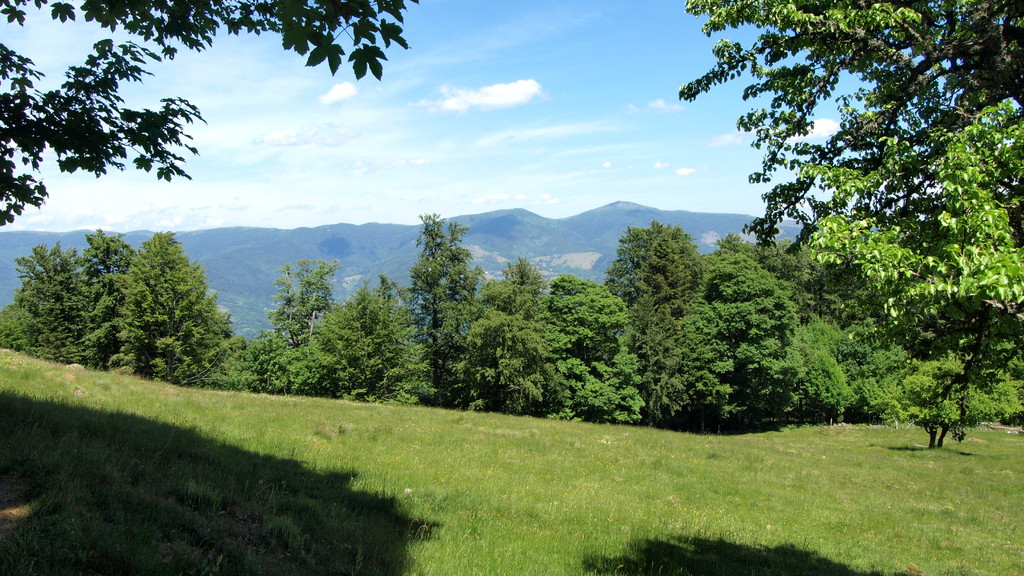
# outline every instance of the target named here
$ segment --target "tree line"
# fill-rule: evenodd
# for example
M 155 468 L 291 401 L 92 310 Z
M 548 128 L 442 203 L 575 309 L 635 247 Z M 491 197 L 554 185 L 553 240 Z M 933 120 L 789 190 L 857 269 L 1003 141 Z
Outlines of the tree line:
M 721 240 L 715 253 L 701 255 L 691 237 L 678 227 L 658 223 L 626 229 L 602 284 L 568 275 L 547 278 L 525 257 L 508 263 L 500 278 L 487 278 L 462 243 L 466 228 L 435 215 L 423 216 L 418 255 L 406 287 L 382 275 L 338 303 L 331 289 L 340 263 L 306 259 L 284 265 L 277 281 L 276 307 L 267 314 L 272 327 L 250 341 L 232 335 L 229 316 L 218 307 L 199 264 L 191 262 L 172 233 L 158 233 L 135 250 L 118 235 L 91 233 L 85 250 L 38 246 L 16 262 L 22 282 L 13 303 L 0 311 L 0 345 L 51 360 L 125 372 L 178 384 L 273 394 L 295 394 L 374 402 L 397 402 L 595 422 L 624 423 L 694 431 L 743 431 L 783 425 L 847 422 L 914 422 L 929 432 L 933 445 L 983 420 L 1024 420 L 1024 364 L 1014 360 L 987 387 L 972 389 L 970 398 L 950 398 L 943 390 L 963 369 L 954 355 L 931 357 L 875 337 L 870 308 L 857 305 L 877 296 L 839 267 L 822 264 L 791 243 L 754 245 L 733 234 Z

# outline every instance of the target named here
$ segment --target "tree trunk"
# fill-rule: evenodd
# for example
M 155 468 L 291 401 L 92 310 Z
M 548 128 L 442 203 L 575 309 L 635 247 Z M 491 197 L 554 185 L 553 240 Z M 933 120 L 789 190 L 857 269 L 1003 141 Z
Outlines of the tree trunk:
M 934 428 L 928 428 L 927 430 L 929 434 L 929 443 L 928 448 L 931 449 L 936 448 L 936 444 L 937 430 Z
M 938 438 L 936 448 L 942 448 L 944 439 L 948 431 L 948 426 L 942 426 L 941 431 Z

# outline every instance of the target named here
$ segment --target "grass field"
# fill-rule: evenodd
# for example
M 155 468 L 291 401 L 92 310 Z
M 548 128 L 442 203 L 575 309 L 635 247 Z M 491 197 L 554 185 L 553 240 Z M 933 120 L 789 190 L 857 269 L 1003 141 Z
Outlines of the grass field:
M 603 426 L 431 409 L 192 390 L 46 363 L 0 351 L 0 574 L 119 574 L 627 575 L 785 575 L 877 576 L 898 574 L 1024 576 L 1024 438 L 987 431 L 973 431 L 968 441 L 937 451 L 918 447 L 928 437 L 919 430 L 811 428 L 735 436 L 698 436 L 630 427 Z

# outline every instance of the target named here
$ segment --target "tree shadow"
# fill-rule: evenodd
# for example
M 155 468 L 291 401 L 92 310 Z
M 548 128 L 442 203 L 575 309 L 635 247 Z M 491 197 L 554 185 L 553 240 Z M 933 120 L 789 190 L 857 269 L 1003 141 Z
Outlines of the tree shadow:
M 410 571 L 409 543 L 429 536 L 437 524 L 404 514 L 397 499 L 352 489 L 355 472 L 315 472 L 292 460 L 251 452 L 211 439 L 192 430 L 128 414 L 112 413 L 0 393 L 0 482 L 18 485 L 29 513 L 6 527 L 0 541 L 0 574 L 160 574 L 293 575 L 362 574 L 380 576 L 397 576 Z
M 929 448 L 926 446 L 914 445 L 916 446 L 885 446 L 885 448 L 891 451 L 904 452 L 930 452 L 936 454 L 948 453 L 963 456 L 973 456 L 977 455 L 974 453 L 953 449 L 946 446 L 938 448 Z
M 813 552 L 787 545 L 763 548 L 744 545 L 720 539 L 713 540 L 695 537 L 680 537 L 671 540 L 659 539 L 643 539 L 630 541 L 624 554 L 616 556 L 590 556 L 583 559 L 583 573 L 595 575 L 638 576 L 767 576 L 885 576 L 885 573 L 859 571 L 823 557 Z

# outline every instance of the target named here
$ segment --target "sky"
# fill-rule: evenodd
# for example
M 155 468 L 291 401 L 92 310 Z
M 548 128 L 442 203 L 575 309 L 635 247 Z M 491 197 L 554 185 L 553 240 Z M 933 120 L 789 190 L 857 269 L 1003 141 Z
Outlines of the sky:
M 129 106 L 156 108 L 163 97 L 183 97 L 199 107 L 206 122 L 189 129 L 200 155 L 185 153 L 190 180 L 158 181 L 154 175 L 131 169 L 102 176 L 59 173 L 51 157 L 42 171 L 50 195 L 42 209 L 29 208 L 4 230 L 191 230 L 233 226 L 288 228 L 368 222 L 416 224 L 424 213 L 449 217 L 519 207 L 549 218 L 567 217 L 617 201 L 629 201 L 665 210 L 761 214 L 764 188 L 747 183 L 747 175 L 760 167 L 760 155 L 750 146 L 751 136 L 736 131 L 736 119 L 753 105 L 741 99 L 742 83 L 719 87 L 694 102 L 679 102 L 678 88 L 713 66 L 712 43 L 735 32 L 709 39 L 700 32 L 701 21 L 685 13 L 685 1 L 537 0 L 422 0 L 407 11 L 404 34 L 411 50 L 391 46 L 381 82 L 369 76 L 359 81 L 345 66 L 333 77 L 326 66 L 307 68 L 303 56 L 282 50 L 279 37 L 218 35 L 212 48 L 149 67 L 154 76 L 123 91 Z M 87 23 L 61 24 L 32 12 L 25 28 L 4 24 L 4 43 L 32 59 L 53 84 L 60 81 L 66 66 L 79 63 L 93 42 L 108 35 Z M 826 132 L 830 120 L 822 117 L 818 125 Z

